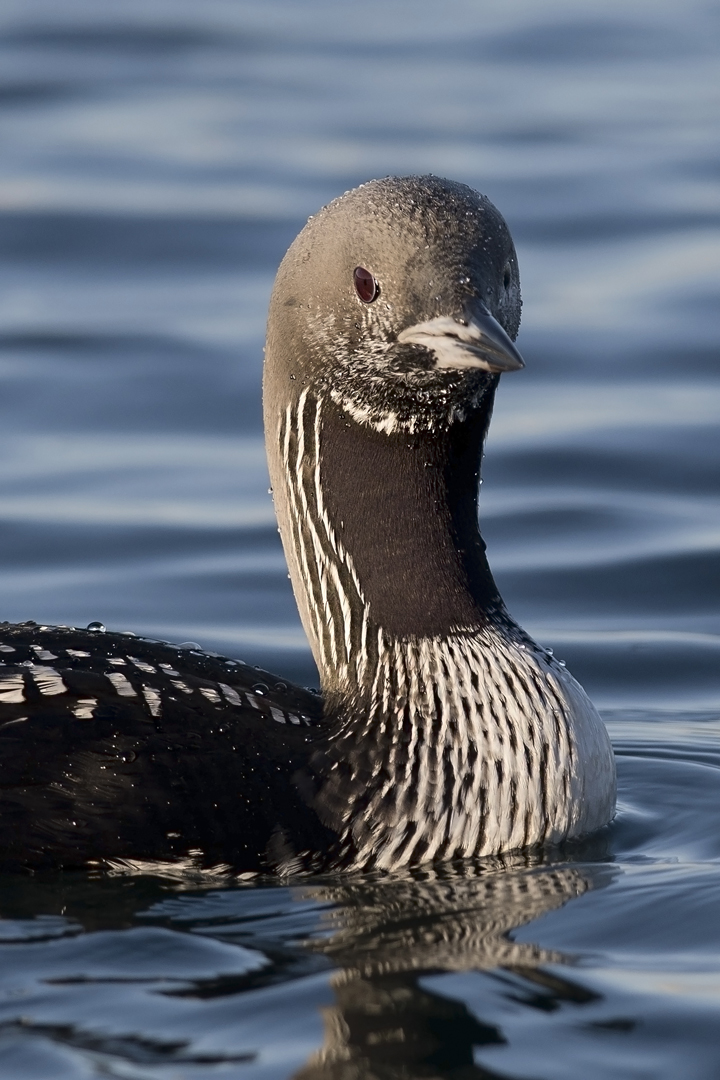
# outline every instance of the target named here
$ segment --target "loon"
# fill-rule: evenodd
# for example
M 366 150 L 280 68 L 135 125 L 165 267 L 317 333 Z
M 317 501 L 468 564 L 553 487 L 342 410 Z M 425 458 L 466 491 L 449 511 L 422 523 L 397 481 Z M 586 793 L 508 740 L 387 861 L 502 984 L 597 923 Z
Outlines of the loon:
M 0 867 L 29 869 L 187 865 L 251 874 L 394 869 L 552 844 L 592 832 L 608 823 L 615 809 L 615 761 L 604 725 L 585 693 L 563 665 L 512 621 L 490 573 L 478 522 L 480 463 L 499 375 L 524 366 L 515 345 L 521 305 L 517 257 L 507 225 L 491 201 L 463 184 L 426 176 L 376 179 L 342 195 L 309 220 L 281 262 L 270 302 L 263 385 L 266 444 L 277 518 L 298 607 L 319 670 L 322 694 L 288 685 L 270 674 L 187 644 L 183 646 L 89 628 L 0 623 Z

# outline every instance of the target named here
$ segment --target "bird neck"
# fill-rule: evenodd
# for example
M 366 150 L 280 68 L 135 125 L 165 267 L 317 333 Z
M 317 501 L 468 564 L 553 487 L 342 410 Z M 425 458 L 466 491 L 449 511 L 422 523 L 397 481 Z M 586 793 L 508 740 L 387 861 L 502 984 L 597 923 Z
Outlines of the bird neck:
M 278 518 L 299 609 L 319 670 L 324 691 L 332 696 L 362 693 L 366 659 L 384 643 L 425 640 L 442 641 L 460 633 L 475 632 L 503 617 L 503 605 L 489 569 L 478 524 L 477 505 L 482 448 L 492 410 L 493 385 L 471 415 L 432 431 L 386 433 L 358 423 L 327 397 L 304 393 L 283 412 L 274 439 L 268 431 L 269 462 Z

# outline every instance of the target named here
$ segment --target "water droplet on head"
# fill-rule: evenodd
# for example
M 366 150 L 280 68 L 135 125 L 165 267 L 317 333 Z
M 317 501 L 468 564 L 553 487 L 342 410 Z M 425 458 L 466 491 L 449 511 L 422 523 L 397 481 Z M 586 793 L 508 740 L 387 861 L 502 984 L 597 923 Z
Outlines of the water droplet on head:
M 262 696 L 263 695 L 268 692 L 269 688 L 267 684 L 260 682 L 252 685 L 252 690 L 253 692 Z
M 94 621 L 87 624 L 86 630 L 92 632 L 97 632 L 102 633 L 106 632 L 106 626 L 98 621 Z
M 201 647 L 197 642 L 187 641 L 182 643 L 178 644 L 177 648 L 182 649 L 188 649 L 201 650 Z
M 285 682 L 280 681 L 275 684 L 274 690 L 281 692 L 285 692 L 288 688 Z

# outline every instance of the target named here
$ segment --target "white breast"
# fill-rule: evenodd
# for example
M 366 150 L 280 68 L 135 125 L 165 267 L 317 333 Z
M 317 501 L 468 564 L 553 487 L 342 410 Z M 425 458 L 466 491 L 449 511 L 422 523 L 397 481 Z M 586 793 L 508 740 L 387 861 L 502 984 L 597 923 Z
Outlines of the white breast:
M 607 824 L 614 812 L 616 788 L 614 757 L 604 725 L 582 689 L 560 664 L 534 646 L 491 628 L 473 635 L 459 634 L 450 639 L 409 642 L 380 641 L 371 700 L 367 702 L 364 723 L 355 725 L 340 740 L 339 751 L 350 758 L 361 789 L 349 799 L 343 825 L 348 843 L 357 851 L 357 865 L 389 869 L 437 859 L 490 855 L 582 835 Z M 341 791 L 330 794 L 335 806 Z

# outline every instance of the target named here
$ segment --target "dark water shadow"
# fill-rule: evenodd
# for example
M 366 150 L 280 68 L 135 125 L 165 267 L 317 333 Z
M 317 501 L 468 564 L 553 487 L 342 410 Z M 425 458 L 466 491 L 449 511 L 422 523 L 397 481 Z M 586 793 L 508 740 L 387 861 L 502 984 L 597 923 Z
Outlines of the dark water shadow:
M 611 865 L 544 865 L 538 856 L 526 855 L 375 880 L 367 878 L 301 889 L 305 897 L 332 904 L 323 917 L 323 933 L 312 938 L 306 946 L 330 960 L 337 969 L 331 981 L 336 1001 L 323 1010 L 324 1044 L 296 1075 L 304 1080 L 345 1080 L 350 1077 L 404 1078 L 409 1077 L 491 1077 L 499 1075 L 474 1061 L 477 1049 L 507 1042 L 501 1027 L 474 1014 L 464 1002 L 436 993 L 423 979 L 439 973 L 479 971 L 507 973 L 522 985 L 525 1001 L 531 1008 L 555 1009 L 565 1002 L 581 1005 L 596 1001 L 598 995 L 572 976 L 557 971 L 572 962 L 572 958 L 532 943 L 513 941 L 512 931 L 594 889 L 605 887 L 615 875 Z

